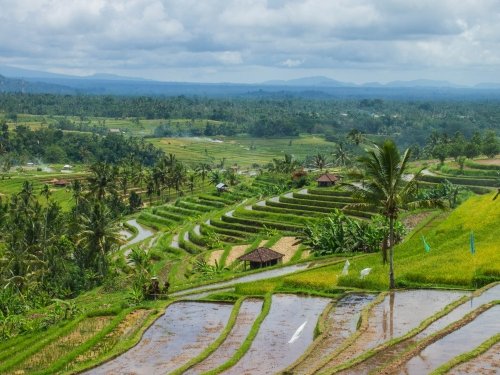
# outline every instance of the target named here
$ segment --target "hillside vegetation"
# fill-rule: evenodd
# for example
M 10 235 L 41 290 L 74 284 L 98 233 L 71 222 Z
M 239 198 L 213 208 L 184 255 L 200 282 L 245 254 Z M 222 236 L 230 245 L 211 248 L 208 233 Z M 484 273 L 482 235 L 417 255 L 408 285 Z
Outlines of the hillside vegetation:
M 468 287 L 476 288 L 496 280 L 500 280 L 500 237 L 497 232 L 500 225 L 500 200 L 492 200 L 494 193 L 472 197 L 452 212 L 434 213 L 402 243 L 395 248 L 395 268 L 396 284 L 401 287 L 406 286 L 413 286 L 417 287 L 435 285 Z M 380 254 L 371 254 L 364 257 L 351 259 L 349 275 L 341 277 L 342 264 L 324 267 L 279 279 L 268 288 L 272 288 L 282 284 L 315 289 L 328 289 L 338 285 L 381 290 L 388 288 L 388 266 L 382 264 Z M 469 242 L 471 230 L 474 232 L 476 253 L 471 255 Z M 361 280 L 358 273 L 365 268 L 373 268 L 365 279 Z M 431 248 L 430 252 L 426 253 L 423 245 L 422 234 Z

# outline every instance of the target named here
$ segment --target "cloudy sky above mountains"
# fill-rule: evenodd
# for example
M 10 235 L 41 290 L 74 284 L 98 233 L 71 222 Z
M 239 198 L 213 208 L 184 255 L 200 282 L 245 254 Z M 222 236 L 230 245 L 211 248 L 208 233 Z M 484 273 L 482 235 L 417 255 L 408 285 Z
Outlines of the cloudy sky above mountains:
M 500 82 L 500 0 L 209 0 L 0 0 L 0 64 L 60 73 L 84 75 L 100 72 L 170 81 L 224 82 L 255 82 L 319 75 L 356 83 L 373 81 L 408 80 L 421 78 L 447 80 L 463 84 L 482 82 Z

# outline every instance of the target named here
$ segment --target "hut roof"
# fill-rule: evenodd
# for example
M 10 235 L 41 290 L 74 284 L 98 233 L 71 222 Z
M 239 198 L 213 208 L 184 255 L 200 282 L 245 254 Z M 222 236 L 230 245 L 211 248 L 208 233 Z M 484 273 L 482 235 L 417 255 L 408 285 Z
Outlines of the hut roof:
M 262 263 L 277 259 L 280 259 L 284 257 L 284 255 L 280 253 L 265 247 L 260 247 L 242 256 L 238 257 L 238 260 L 242 261 L 246 261 L 257 262 Z
M 316 181 L 319 182 L 335 182 L 339 180 L 340 178 L 339 176 L 334 174 L 329 173 L 325 173 L 318 177 Z
M 69 181 L 62 179 L 60 180 L 58 180 L 54 182 L 54 185 L 63 186 L 65 186 L 69 184 Z

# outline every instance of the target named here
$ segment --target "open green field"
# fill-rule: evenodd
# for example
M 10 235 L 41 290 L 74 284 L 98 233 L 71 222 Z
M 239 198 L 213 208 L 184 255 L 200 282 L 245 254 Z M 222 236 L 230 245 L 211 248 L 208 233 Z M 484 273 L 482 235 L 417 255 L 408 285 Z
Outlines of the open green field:
M 262 166 L 272 161 L 273 158 L 282 158 L 285 153 L 294 155 L 296 159 L 304 159 L 307 155 L 311 156 L 319 152 L 328 155 L 334 150 L 334 143 L 325 141 L 323 137 L 312 135 L 302 135 L 298 137 L 274 138 L 258 138 L 243 136 L 238 137 L 196 138 L 172 138 L 150 139 L 149 141 L 166 152 L 175 154 L 178 159 L 190 164 L 196 164 L 201 162 L 218 163 L 224 158 L 227 166 L 236 164 L 241 167 L 249 167 L 255 164 Z

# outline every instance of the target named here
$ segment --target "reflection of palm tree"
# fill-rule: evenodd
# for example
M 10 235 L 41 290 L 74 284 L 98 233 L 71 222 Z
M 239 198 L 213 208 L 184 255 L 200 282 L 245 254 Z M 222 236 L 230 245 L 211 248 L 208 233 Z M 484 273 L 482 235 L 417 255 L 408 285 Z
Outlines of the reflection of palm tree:
M 407 170 L 410 157 L 410 150 L 408 149 L 401 156 L 395 144 L 392 140 L 386 140 L 381 146 L 375 145 L 372 150 L 368 151 L 367 155 L 359 159 L 364 169 L 364 178 L 366 179 L 363 186 L 352 184 L 345 184 L 349 189 L 353 191 L 355 196 L 361 199 L 364 203 L 352 204 L 348 206 L 370 206 L 380 208 L 383 215 L 389 220 L 389 263 L 390 269 L 389 276 L 390 288 L 395 288 L 393 259 L 394 235 L 394 226 L 400 210 L 403 206 L 414 207 L 428 207 L 441 205 L 441 202 L 428 200 L 412 201 L 413 195 L 416 185 L 416 179 L 419 175 L 419 173 L 409 179 L 403 177 Z

